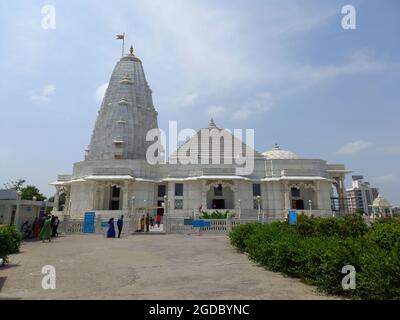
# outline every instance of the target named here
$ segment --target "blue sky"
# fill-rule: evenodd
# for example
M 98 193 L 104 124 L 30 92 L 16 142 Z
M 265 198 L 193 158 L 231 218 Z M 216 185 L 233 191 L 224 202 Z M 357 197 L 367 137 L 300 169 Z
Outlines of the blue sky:
M 310 1 L 198 1 L 160 0 L 68 1 L 16 1 L 0 2 L 0 135 L 0 184 L 20 178 L 38 186 L 47 196 L 54 192 L 48 183 L 56 180 L 57 174 L 72 172 L 72 163 L 83 159 L 85 149 L 88 144 L 100 104 L 101 94 L 120 55 L 120 43 L 114 36 L 125 31 L 128 45 L 133 43 L 137 55 L 142 59 L 148 81 L 152 89 L 161 128 L 167 128 L 168 120 L 177 120 L 180 129 L 206 127 L 212 114 L 218 126 L 229 128 L 255 128 L 256 150 L 263 151 L 270 149 L 275 142 L 305 158 L 321 158 L 333 163 L 343 163 L 356 174 L 362 174 L 394 204 L 400 205 L 399 179 L 400 175 L 399 109 L 400 57 L 399 33 L 400 29 L 400 1 L 372 1 Z M 341 8 L 348 3 L 356 7 L 357 30 L 344 30 L 341 26 Z M 44 30 L 41 25 L 43 16 L 41 10 L 44 5 L 53 5 L 56 10 L 56 30 Z

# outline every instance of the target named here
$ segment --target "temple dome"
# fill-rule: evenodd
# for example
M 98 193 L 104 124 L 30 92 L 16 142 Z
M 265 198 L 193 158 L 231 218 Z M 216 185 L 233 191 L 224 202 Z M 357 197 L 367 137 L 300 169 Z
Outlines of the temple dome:
M 380 193 L 377 198 L 373 201 L 373 206 L 376 207 L 391 207 L 391 205 Z
M 284 150 L 283 150 L 278 146 L 280 145 L 275 144 L 272 148 L 272 149 L 261 154 L 268 160 L 273 159 L 299 159 L 298 155 L 290 151 Z

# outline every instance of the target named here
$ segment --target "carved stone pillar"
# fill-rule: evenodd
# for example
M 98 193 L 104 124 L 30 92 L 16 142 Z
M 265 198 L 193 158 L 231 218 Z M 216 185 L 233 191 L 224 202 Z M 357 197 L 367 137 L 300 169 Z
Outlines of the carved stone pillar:
M 129 182 L 127 181 L 125 181 L 122 186 L 122 188 L 121 188 L 123 193 L 122 198 L 123 203 L 122 204 L 122 210 L 127 211 L 129 210 Z
M 314 209 L 318 210 L 321 210 L 322 208 L 320 193 L 320 182 L 318 181 L 316 181 L 315 184 L 316 203 L 316 208 Z
M 108 206 L 106 209 L 105 206 L 105 200 L 106 184 L 104 182 L 100 182 L 99 185 L 100 192 L 99 201 L 99 209 L 102 210 L 108 210 Z
M 201 201 L 202 208 L 203 210 L 207 210 L 207 195 L 206 180 L 202 180 L 201 183 L 202 183 L 201 198 L 202 203 Z
M 288 181 L 285 181 L 284 184 L 284 195 L 285 207 L 285 211 L 287 211 L 289 210 L 291 206 L 290 205 L 290 194 L 289 185 Z
M 95 191 L 94 198 L 93 200 L 94 204 L 93 206 L 94 210 L 102 210 L 102 205 L 100 203 L 101 185 L 101 183 L 97 181 L 95 183 Z
M 60 188 L 58 187 L 56 187 L 56 192 L 54 196 L 54 204 L 53 211 L 59 211 L 59 204 Z
M 233 183 L 233 194 L 234 192 L 233 201 L 233 208 L 238 211 L 240 210 L 239 201 L 237 200 L 240 200 L 239 195 L 239 182 L 236 180 L 234 180 Z
M 71 195 L 70 197 L 71 192 L 70 187 L 65 187 L 65 201 L 64 210 L 64 214 L 69 215 L 71 215 Z

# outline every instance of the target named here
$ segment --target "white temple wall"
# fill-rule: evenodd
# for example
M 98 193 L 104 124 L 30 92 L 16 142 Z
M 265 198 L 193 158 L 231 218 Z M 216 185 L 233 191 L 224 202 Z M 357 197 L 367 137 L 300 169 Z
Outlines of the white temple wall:
M 72 184 L 71 183 L 70 196 L 71 202 L 70 215 L 74 217 L 82 217 L 86 211 L 90 211 L 94 209 L 94 182 L 77 182 Z
M 241 207 L 242 210 L 253 210 L 253 199 L 252 182 L 240 180 L 239 182 L 238 180 L 238 193 L 237 198 L 236 200 L 240 199 Z
M 319 209 L 323 211 L 323 215 L 332 215 L 331 199 L 332 183 L 329 181 L 321 181 L 319 184 L 319 190 L 320 188 L 319 197 L 320 207 Z
M 197 212 L 202 203 L 202 185 L 200 181 L 188 181 L 184 183 L 184 209 L 189 211 L 195 209 L 195 212 Z

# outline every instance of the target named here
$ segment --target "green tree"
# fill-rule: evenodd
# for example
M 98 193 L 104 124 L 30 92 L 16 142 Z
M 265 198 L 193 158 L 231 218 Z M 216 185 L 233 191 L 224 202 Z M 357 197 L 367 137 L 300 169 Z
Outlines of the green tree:
M 38 188 L 32 185 L 28 185 L 28 186 L 22 188 L 21 191 L 21 199 L 24 200 L 32 200 L 34 196 L 35 198 L 36 196 L 37 201 L 42 201 L 46 199 L 46 197 L 42 194 Z
M 363 216 L 362 215 L 364 214 L 364 210 L 360 208 L 358 208 L 354 210 L 353 213 L 359 215 Z
M 9 182 L 4 184 L 4 187 L 7 189 L 13 189 L 17 191 L 21 191 L 26 180 L 22 179 L 17 179 L 19 180 Z

